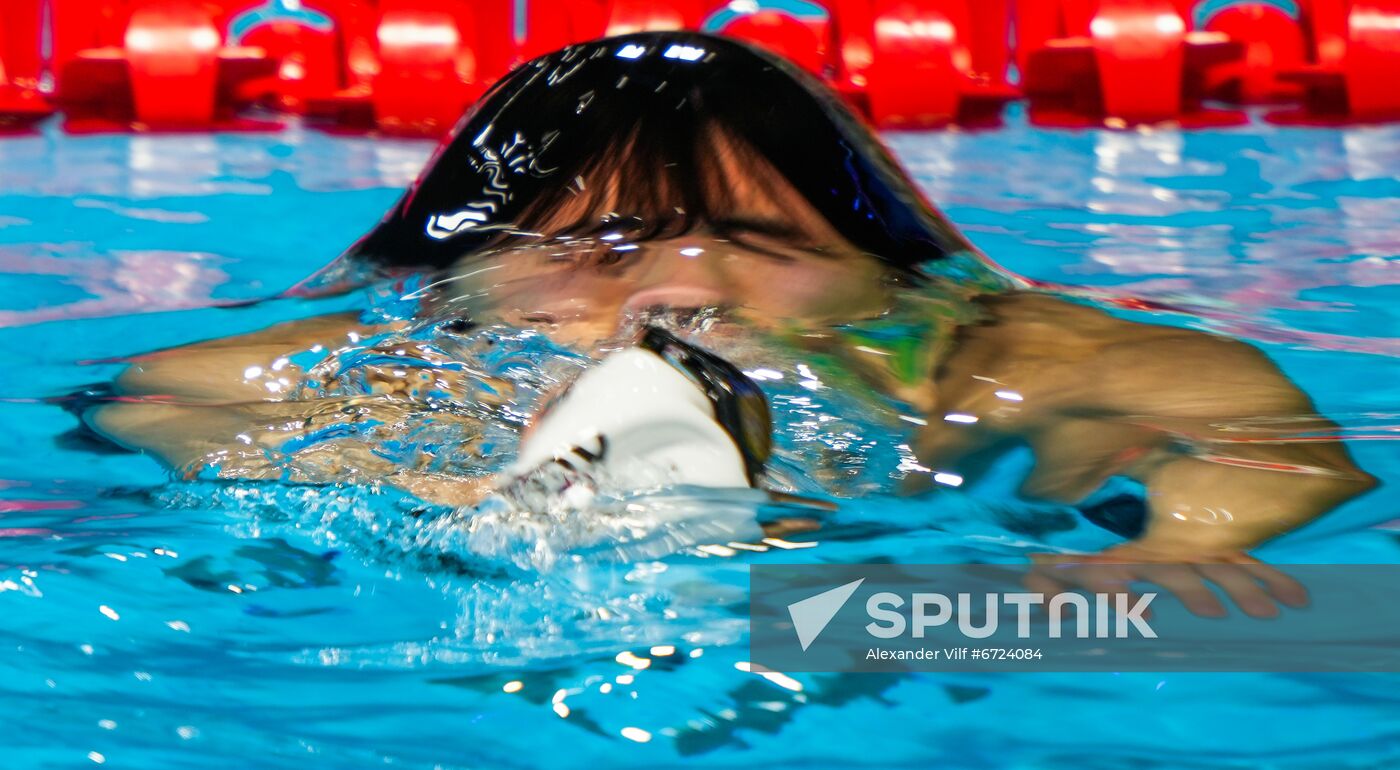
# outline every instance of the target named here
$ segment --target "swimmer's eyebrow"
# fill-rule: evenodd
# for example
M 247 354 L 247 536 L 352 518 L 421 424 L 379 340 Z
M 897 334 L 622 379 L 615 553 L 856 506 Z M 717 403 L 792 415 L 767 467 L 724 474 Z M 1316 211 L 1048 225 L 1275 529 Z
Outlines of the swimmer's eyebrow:
M 752 251 L 782 260 L 790 260 L 790 255 L 751 240 L 745 236 L 755 236 L 780 242 L 789 248 L 823 257 L 828 253 L 828 245 L 813 237 L 811 233 L 792 222 L 774 218 L 737 216 L 714 219 L 709 226 L 717 237 L 731 241 Z
M 711 229 L 719 235 L 747 233 L 786 240 L 808 240 L 808 234 L 790 222 L 773 218 L 733 216 L 715 219 L 710 222 Z

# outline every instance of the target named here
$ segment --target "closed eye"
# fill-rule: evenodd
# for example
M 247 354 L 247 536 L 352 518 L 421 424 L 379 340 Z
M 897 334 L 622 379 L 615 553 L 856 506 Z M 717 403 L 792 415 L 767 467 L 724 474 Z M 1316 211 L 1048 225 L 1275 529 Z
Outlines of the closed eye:
M 635 257 L 636 253 L 639 249 L 634 244 L 624 244 L 619 246 L 607 245 L 593 252 L 591 263 L 600 266 L 614 266 L 619 265 Z

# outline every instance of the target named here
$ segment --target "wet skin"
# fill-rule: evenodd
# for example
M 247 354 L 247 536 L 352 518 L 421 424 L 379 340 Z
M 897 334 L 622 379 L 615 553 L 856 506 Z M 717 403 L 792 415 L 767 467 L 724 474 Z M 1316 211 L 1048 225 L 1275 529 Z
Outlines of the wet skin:
M 984 319 L 953 331 L 950 350 L 918 392 L 902 394 L 925 411 L 928 423 L 914 446 L 924 466 L 957 469 L 973 481 L 978 465 L 1014 441 L 1030 445 L 1036 462 L 1021 491 L 1028 498 L 1076 504 L 1115 474 L 1145 483 L 1150 514 L 1144 534 L 1095 556 L 1043 556 L 1045 561 L 1187 564 L 1153 574 L 1207 615 L 1220 609 L 1200 577 L 1221 584 L 1246 611 L 1264 616 L 1274 611 L 1273 598 L 1290 605 L 1302 601 L 1301 589 L 1246 555 L 1257 544 L 1306 523 L 1373 485 L 1337 442 L 1270 442 L 1286 431 L 1264 427 L 1241 435 L 1240 419 L 1284 418 L 1287 430 L 1327 428 L 1307 398 L 1258 351 L 1243 343 L 1187 330 L 1129 322 L 1085 306 L 1042 294 L 1017 292 L 979 297 Z M 761 234 L 735 239 L 696 233 L 616 253 L 607 243 L 509 250 L 471 262 L 451 283 L 454 294 L 485 298 L 472 306 L 481 319 L 535 327 L 561 341 L 585 347 L 614 337 L 631 312 L 660 305 L 675 309 L 719 306 L 751 325 L 800 323 L 814 329 L 885 312 L 899 288 L 881 263 L 845 249 L 839 240 L 794 246 Z M 240 434 L 272 446 L 299 432 L 308 413 L 327 406 L 281 399 L 267 384 L 302 376 L 290 363 L 274 372 L 276 360 L 318 344 L 333 348 L 383 330 L 331 315 L 139 357 L 116 384 L 125 396 L 171 396 L 179 404 L 117 403 L 98 409 L 89 419 L 105 435 L 155 455 L 174 468 L 197 466 L 219 451 L 262 457 Z M 323 477 L 304 481 L 387 480 L 426 498 L 454 504 L 471 503 L 489 490 L 489 479 L 444 477 L 399 467 L 367 454 L 328 458 Z M 231 463 L 224 455 L 224 475 L 261 477 L 258 462 Z M 949 423 L 941 418 L 950 412 L 978 416 L 976 424 Z M 1045 588 L 1075 576 L 1058 571 L 1041 575 Z M 393 414 L 393 392 L 368 407 Z M 1245 572 L 1222 570 L 1216 565 L 1244 565 Z M 997 394 L 1018 393 L 1018 402 Z
M 560 343 L 592 350 L 654 310 L 713 313 L 722 321 L 693 341 L 792 328 L 830 337 L 831 326 L 889 314 L 909 292 L 932 292 L 971 310 L 929 331 L 927 370 L 912 380 L 895 376 L 876 355 L 854 363 L 863 381 L 911 406 L 928 423 L 912 443 L 922 466 L 953 469 L 974 482 L 978 468 L 1013 444 L 1030 445 L 1036 464 L 1020 491 L 1028 498 L 1077 504 L 1115 475 L 1135 478 L 1147 488 L 1148 519 L 1141 535 L 1096 555 L 1042 559 L 1160 565 L 1150 575 L 1206 614 L 1219 608 L 1203 579 L 1222 587 L 1249 613 L 1264 615 L 1302 600 L 1301 589 L 1247 556 L 1260 543 L 1305 524 L 1375 484 L 1354 464 L 1308 399 L 1258 351 L 1242 343 L 1193 331 L 1131 322 L 1052 295 L 944 283 L 912 289 L 909 268 L 968 257 L 969 244 L 922 197 L 874 137 L 817 85 L 783 65 L 733 43 L 688 33 L 657 33 L 588 44 L 526 64 L 491 93 L 386 220 L 350 251 L 352 262 L 396 269 L 444 270 L 422 300 L 422 315 L 537 328 Z M 341 316 L 310 319 L 135 358 L 116 386 L 133 401 L 104 406 L 87 417 L 98 431 L 191 474 L 216 461 L 222 478 L 280 479 L 284 472 L 267 457 L 290 438 L 349 412 L 392 424 L 414 411 L 413 387 L 389 370 L 376 370 L 374 395 L 299 401 L 302 372 L 284 358 L 318 344 L 333 350 L 382 331 Z M 331 449 L 299 463 L 293 482 L 388 481 L 429 500 L 468 505 L 490 490 L 490 478 L 403 467 L 367 451 Z M 701 62 L 613 55 L 624 42 L 660 53 L 675 39 L 711 51 Z M 1100 579 L 1049 569 L 1036 578 L 1042 585 Z M 976 416 L 976 422 L 946 422 L 949 413 Z M 434 421 L 467 420 L 444 411 Z M 1126 566 L 1123 580 L 1146 573 Z

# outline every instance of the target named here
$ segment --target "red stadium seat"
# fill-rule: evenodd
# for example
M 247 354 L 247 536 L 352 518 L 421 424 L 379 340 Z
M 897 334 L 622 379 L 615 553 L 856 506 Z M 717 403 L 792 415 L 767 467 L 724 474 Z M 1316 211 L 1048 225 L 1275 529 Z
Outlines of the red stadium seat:
M 510 31 L 509 0 L 470 1 L 464 0 L 381 0 L 371 21 L 347 26 L 344 43 L 346 86 L 329 97 L 310 99 L 307 113 L 332 119 L 342 126 L 379 129 L 391 134 L 437 136 L 446 132 L 481 93 L 512 66 L 517 55 Z
M 880 126 L 925 126 L 946 124 L 955 120 L 959 101 L 959 58 L 967 59 L 966 49 L 958 38 L 959 28 L 941 3 L 904 0 L 875 0 L 871 41 L 874 58 L 867 71 L 867 95 L 872 119 Z
M 299 0 L 296 14 L 273 13 L 274 6 L 266 0 L 245 0 L 228 5 L 224 16 L 228 42 L 232 45 L 258 48 L 278 64 L 273 74 L 241 83 L 235 98 L 238 103 L 255 103 L 287 112 L 302 113 L 308 99 L 329 97 L 345 85 L 345 75 L 341 52 L 343 17 L 354 10 L 354 4 L 332 0 Z
M 1356 0 L 1352 5 L 1348 18 L 1349 39 L 1344 70 L 1348 103 L 1352 116 L 1361 119 L 1400 117 L 1400 88 L 1394 80 L 1400 73 L 1400 3 L 1395 0 Z
M 485 86 L 478 79 L 472 43 L 475 39 L 474 21 L 466 5 L 446 3 L 419 3 L 385 3 L 377 33 L 380 58 L 380 71 L 374 81 L 372 102 L 379 127 L 395 133 L 441 133 L 449 128 Z
M 526 6 L 526 38 L 520 42 L 519 58 L 523 61 L 532 59 L 571 44 L 585 41 L 599 35 L 605 26 L 605 4 L 599 0 L 530 0 Z
M 1304 88 L 1303 109 L 1276 112 L 1268 117 L 1279 123 L 1330 123 L 1357 120 L 1368 121 L 1400 118 L 1400 92 L 1390 80 L 1400 71 L 1400 0 L 1308 0 L 1303 5 L 1302 19 L 1312 41 L 1311 62 L 1284 72 L 1279 76 Z
M 1172 120 L 1195 122 L 1241 122 L 1244 116 L 1235 113 L 1201 112 L 1198 102 L 1208 68 L 1240 58 L 1244 46 L 1218 33 L 1190 31 L 1190 2 L 1167 0 L 1050 0 L 1019 5 L 1018 30 L 1027 33 L 1020 37 L 1023 85 L 1032 102 L 1032 116 L 1042 122 L 1077 125 L 1107 120 L 1112 125 Z
M 129 127 L 169 130 L 270 127 L 266 124 L 235 121 L 236 106 L 230 97 L 243 81 L 276 73 L 277 64 L 263 49 L 225 45 L 217 5 L 166 0 L 134 0 L 128 3 L 104 2 L 88 3 L 90 9 L 100 13 L 86 25 L 86 34 L 96 47 L 68 49 L 58 81 L 58 98 L 68 112 L 70 130 L 108 130 Z M 81 8 L 75 0 L 67 0 L 69 18 Z M 121 29 L 120 38 L 112 39 L 115 29 Z
M 726 36 L 752 43 L 780 55 L 813 74 L 820 75 L 824 74 L 830 52 L 831 24 L 824 19 L 809 23 L 797 19 L 790 15 L 773 11 L 759 11 L 740 16 L 719 30 Z
M 974 54 L 973 42 L 1003 40 L 1008 33 L 1005 3 L 994 0 L 840 0 L 835 7 L 839 31 L 839 69 L 835 86 L 867 111 L 879 127 L 931 127 L 956 122 L 984 123 L 998 116 L 1002 105 L 1018 96 L 1017 90 L 1006 84 L 1006 47 L 1003 43 Z
M 1221 65 L 1206 74 L 1206 92 L 1213 98 L 1244 104 L 1274 103 L 1294 99 L 1300 95 L 1300 87 L 1279 78 L 1280 72 L 1299 69 L 1306 61 L 1306 50 L 1303 30 L 1299 22 L 1277 6 L 1261 2 L 1248 2 L 1226 8 L 1208 19 L 1204 25 L 1206 30 L 1222 35 L 1244 46 L 1241 60 Z
M 0 17 L 0 132 L 24 131 L 54 111 L 40 91 L 43 63 L 41 55 L 41 0 L 7 0 L 5 11 Z
M 701 10 L 699 0 L 611 0 L 604 8 L 602 36 L 610 36 L 636 32 L 693 29 L 698 27 Z

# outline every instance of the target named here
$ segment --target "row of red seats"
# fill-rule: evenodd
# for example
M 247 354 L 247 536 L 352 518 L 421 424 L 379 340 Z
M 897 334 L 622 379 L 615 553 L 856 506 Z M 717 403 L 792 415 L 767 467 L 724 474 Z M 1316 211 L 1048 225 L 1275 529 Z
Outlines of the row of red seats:
M 660 0 L 529 0 L 525 19 L 514 19 L 514 0 L 5 0 L 0 19 L 0 129 L 21 127 L 62 109 L 68 130 L 256 128 L 270 125 L 239 118 L 254 106 L 328 119 L 337 125 L 399 133 L 441 133 L 492 82 L 524 59 L 572 43 L 627 31 L 683 28 L 716 31 L 768 47 L 823 78 L 883 128 L 996 121 L 1005 102 L 1026 95 L 1037 122 L 1067 125 L 1173 120 L 1214 123 L 1241 119 L 1238 113 L 1202 110 L 1202 101 L 1289 102 L 1298 108 L 1274 114 L 1286 121 L 1400 118 L 1400 91 L 1385 81 L 1400 69 L 1400 0 L 1299 0 L 1296 15 L 1267 2 L 1239 0 L 1214 11 L 1199 30 L 1193 24 L 1200 0 L 1016 0 L 933 0 Z M 1019 89 L 1007 79 L 1013 63 L 1021 75 Z M 517 20 L 528 34 L 517 40 Z
M 1201 5 L 1195 0 L 1023 0 L 1017 8 L 1018 61 L 1034 118 L 1040 123 L 1078 125 L 1107 118 L 1110 125 L 1173 119 L 1199 124 L 1243 121 L 1240 112 L 1201 109 L 1207 99 L 1243 104 L 1294 103 L 1299 107 L 1270 113 L 1270 120 L 1291 124 L 1400 119 L 1400 89 L 1385 84 L 1392 73 L 1400 73 L 1400 0 L 1297 0 L 1297 18 L 1271 2 L 1237 2 L 1212 13 L 1201 29 L 1192 28 L 1193 13 Z
M 10 110 L 10 103 L 32 105 L 41 91 L 66 114 L 65 128 L 77 132 L 147 127 L 165 130 L 274 127 L 278 124 L 238 118 L 251 106 L 331 118 L 342 126 L 414 133 L 441 133 L 483 89 L 519 60 L 511 33 L 511 0 L 165 0 L 6 0 L 0 20 L 0 124 L 17 125 L 44 115 L 40 110 Z M 40 27 L 44 9 L 50 20 L 46 30 Z M 54 83 L 43 89 L 45 73 Z

